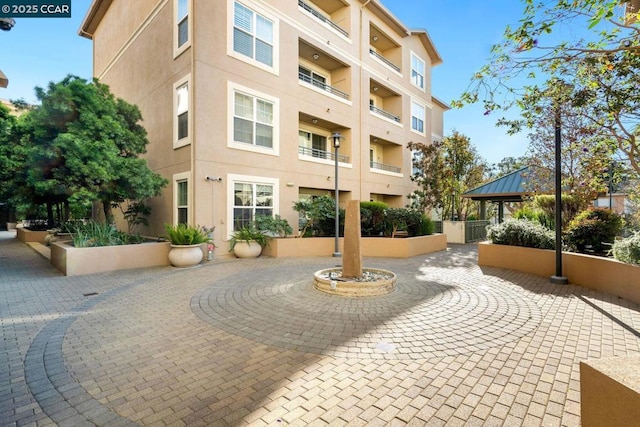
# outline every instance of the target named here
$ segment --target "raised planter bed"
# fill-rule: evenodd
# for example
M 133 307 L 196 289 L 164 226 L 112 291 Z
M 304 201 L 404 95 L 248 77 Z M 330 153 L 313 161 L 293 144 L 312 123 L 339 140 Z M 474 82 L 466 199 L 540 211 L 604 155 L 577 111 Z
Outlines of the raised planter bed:
M 580 285 L 587 288 L 605 292 L 622 298 L 640 304 L 640 267 L 620 262 L 614 259 L 582 254 L 563 252 L 562 256 L 563 268 L 563 276 L 568 277 L 569 283 Z M 499 245 L 481 241 L 478 245 L 478 265 L 497 267 L 519 271 L 545 277 L 549 277 L 555 273 L 555 251 L 505 245 Z
M 45 243 L 45 237 L 49 234 L 47 230 L 39 231 L 35 231 L 23 228 L 16 228 L 17 237 L 21 242 L 26 243 L 32 242 Z
M 84 248 L 77 248 L 66 242 L 52 242 L 51 247 L 51 264 L 67 276 L 71 276 L 128 269 L 170 265 L 168 255 L 170 248 L 170 242 L 150 242 L 138 244 Z
M 361 250 L 362 256 L 373 257 L 405 258 L 445 250 L 447 246 L 446 235 L 442 234 L 433 234 L 433 235 L 404 238 L 366 237 L 361 238 Z M 334 251 L 335 239 L 331 237 L 291 238 L 275 238 L 271 239 L 268 246 L 263 250 L 263 256 L 281 257 L 330 256 Z M 342 237 L 339 241 L 340 251 L 344 250 Z

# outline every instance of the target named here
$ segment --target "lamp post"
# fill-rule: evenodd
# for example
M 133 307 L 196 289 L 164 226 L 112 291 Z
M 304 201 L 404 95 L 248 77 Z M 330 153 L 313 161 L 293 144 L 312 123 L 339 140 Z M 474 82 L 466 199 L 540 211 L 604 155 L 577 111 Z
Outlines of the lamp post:
M 555 275 L 550 277 L 551 283 L 555 284 L 564 285 L 568 284 L 568 279 L 562 275 L 563 270 L 562 265 L 562 204 L 561 193 L 562 189 L 561 170 L 561 111 L 560 102 L 556 101 L 555 109 L 554 113 L 555 117 Z
M 342 256 L 339 249 L 339 194 L 338 171 L 338 154 L 340 145 L 340 141 L 342 137 L 339 132 L 334 132 L 332 135 L 334 149 L 335 149 L 334 155 L 335 165 L 335 230 L 335 246 L 334 250 L 333 257 L 340 257 Z

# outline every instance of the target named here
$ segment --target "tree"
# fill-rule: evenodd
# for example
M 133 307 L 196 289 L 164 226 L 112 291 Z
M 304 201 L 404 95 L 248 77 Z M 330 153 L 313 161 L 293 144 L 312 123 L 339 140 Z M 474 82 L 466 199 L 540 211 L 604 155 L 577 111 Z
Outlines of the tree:
M 80 204 L 101 201 L 107 222 L 112 222 L 112 208 L 127 200 L 141 200 L 159 195 L 167 181 L 149 169 L 145 160 L 137 157 L 144 153 L 148 142 L 145 129 L 139 124 L 142 118 L 138 108 L 114 97 L 107 86 L 96 81 L 90 82 L 74 76 L 68 76 L 60 82 L 48 84 L 47 90 L 36 87 L 36 94 L 40 104 L 25 114 L 25 136 L 22 141 L 28 152 L 25 181 L 33 201 L 47 203 L 49 220 L 52 221 L 52 203 Z
M 619 0 L 601 0 L 537 2 L 533 0 L 523 0 L 525 7 L 518 27 L 505 29 L 503 43 L 493 47 L 489 63 L 475 74 L 469 87 L 453 105 L 460 107 L 466 103 L 483 102 L 487 114 L 499 109 L 507 109 L 515 104 L 522 107 L 525 98 L 545 90 L 538 86 L 541 80 L 567 79 L 573 86 L 573 104 L 582 106 L 581 113 L 595 128 L 600 140 L 609 144 L 621 153 L 635 172 L 640 174 L 640 150 L 637 139 L 640 129 L 640 85 L 637 78 L 640 67 L 640 13 L 629 6 L 623 7 Z M 565 40 L 552 33 L 558 27 L 572 29 L 566 33 L 583 35 L 581 39 Z
M 491 179 L 496 179 L 523 168 L 531 164 L 532 160 L 526 156 L 521 156 L 516 158 L 514 157 L 506 157 L 501 160 L 498 163 L 491 165 L 490 176 Z
M 442 142 L 436 142 L 432 144 L 410 143 L 407 147 L 418 153 L 414 157 L 414 172 L 411 178 L 420 187 L 410 195 L 415 207 L 426 209 L 434 208 L 441 209 L 443 218 L 453 216 L 463 220 L 474 210 L 474 203 L 469 199 L 461 197 L 463 193 L 481 184 L 488 167 L 471 144 L 469 138 L 454 130 L 452 135 L 444 138 Z

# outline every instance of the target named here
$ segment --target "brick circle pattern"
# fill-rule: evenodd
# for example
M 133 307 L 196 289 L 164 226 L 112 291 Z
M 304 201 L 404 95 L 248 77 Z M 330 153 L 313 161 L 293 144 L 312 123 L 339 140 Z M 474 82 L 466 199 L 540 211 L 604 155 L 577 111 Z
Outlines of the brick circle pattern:
M 446 269 L 435 268 L 427 274 L 419 276 L 398 275 L 397 290 L 392 294 L 376 297 L 351 298 L 331 295 L 315 290 L 313 286 L 313 268 L 305 272 L 268 268 L 251 270 L 219 280 L 195 294 L 191 302 L 192 311 L 201 319 L 229 333 L 278 348 L 337 357 L 368 359 L 409 359 L 454 356 L 503 345 L 521 338 L 536 329 L 541 321 L 540 310 L 534 302 L 525 299 L 509 289 L 501 279 L 479 275 L 456 275 Z

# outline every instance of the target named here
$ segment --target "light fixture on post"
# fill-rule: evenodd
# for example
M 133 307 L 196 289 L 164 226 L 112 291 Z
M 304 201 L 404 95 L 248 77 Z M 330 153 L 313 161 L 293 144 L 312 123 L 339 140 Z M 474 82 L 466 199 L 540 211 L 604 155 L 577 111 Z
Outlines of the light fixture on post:
M 339 132 L 334 132 L 332 135 L 334 149 L 335 171 L 335 192 L 334 190 L 335 198 L 335 245 L 334 250 L 333 257 L 340 257 L 342 256 L 339 249 L 339 194 L 338 171 L 338 154 L 340 145 L 340 141 L 342 137 Z
M 559 99 L 564 93 L 556 94 L 554 106 L 555 154 L 555 225 L 555 275 L 550 277 L 550 282 L 554 284 L 563 285 L 568 284 L 568 278 L 563 276 L 562 255 L 562 204 L 561 193 L 562 189 L 561 162 L 561 99 Z M 562 81 L 558 81 L 555 90 L 562 90 L 563 92 L 571 88 L 571 86 Z

